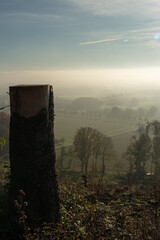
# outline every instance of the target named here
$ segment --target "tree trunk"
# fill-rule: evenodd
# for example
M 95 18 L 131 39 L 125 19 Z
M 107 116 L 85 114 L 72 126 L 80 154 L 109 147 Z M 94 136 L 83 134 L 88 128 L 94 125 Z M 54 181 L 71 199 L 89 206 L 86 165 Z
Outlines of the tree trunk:
M 54 110 L 53 101 L 53 94 L 52 87 L 48 85 L 30 85 L 25 86 L 14 86 L 10 87 L 11 120 L 10 121 L 10 154 L 11 174 L 10 197 L 11 204 L 17 197 L 20 189 L 25 192 L 25 199 L 28 203 L 28 208 L 27 213 L 29 222 L 35 225 L 45 222 L 52 222 L 56 223 L 60 217 L 60 209 L 58 191 L 55 168 L 55 154 L 53 130 L 54 115 L 53 110 Z
M 84 172 L 84 159 L 81 159 L 81 171 Z
M 94 171 L 97 172 L 97 162 L 98 158 L 97 153 L 95 159 Z
M 102 181 L 104 176 L 105 170 L 105 165 L 104 160 L 105 162 L 104 158 L 104 154 L 103 153 L 102 160 L 102 164 L 101 177 L 101 183 Z
M 87 177 L 88 171 L 88 159 L 89 158 L 85 159 L 85 174 Z

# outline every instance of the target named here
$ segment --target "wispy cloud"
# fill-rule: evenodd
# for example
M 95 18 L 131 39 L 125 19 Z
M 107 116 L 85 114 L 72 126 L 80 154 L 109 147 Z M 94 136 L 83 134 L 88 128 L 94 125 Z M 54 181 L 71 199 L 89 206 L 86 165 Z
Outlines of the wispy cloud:
M 160 1 L 158 0 L 140 0 L 142 1 L 136 0 L 133 1 L 129 0 L 106 0 L 108 1 L 102 0 L 80 0 L 82 1 L 76 0 L 68 0 L 79 7 L 85 11 L 91 12 L 92 14 L 97 15 L 117 16 L 118 15 L 133 15 L 146 16 L 150 17 L 155 18 L 159 17 L 160 7 Z
M 119 38 L 112 38 L 110 39 L 105 39 L 96 41 L 84 42 L 80 43 L 80 45 L 86 45 L 97 44 L 106 42 L 110 42 L 115 41 L 121 39 Z
M 131 43 L 132 48 L 133 47 L 138 46 L 136 47 L 140 47 L 155 48 L 160 48 L 160 42 L 153 40 L 149 41 L 148 41 L 141 43 L 143 42 L 135 43 Z
M 129 46 L 137 46 L 153 48 L 159 48 L 160 46 L 160 37 L 159 39 L 160 33 L 160 28 L 156 28 L 152 27 L 154 28 L 138 29 L 127 31 L 119 32 L 107 32 L 105 33 L 106 37 L 103 39 L 88 41 L 81 42 L 80 45 L 91 45 L 102 44 L 108 42 L 109 44 L 121 46 L 123 45 L 123 47 L 125 43 Z M 98 36 L 98 31 L 97 34 Z
M 128 31 L 131 33 L 140 33 L 151 32 L 160 31 L 160 27 L 146 27 L 148 28 L 139 29 L 135 29 Z
M 7 17 L 8 18 L 21 19 L 25 19 L 30 21 L 34 21 L 39 20 L 48 21 L 59 20 L 65 18 L 62 16 L 53 14 L 45 13 L 38 13 L 22 12 L 12 12 L 10 13 L 5 13 L 1 14 L 1 18 Z

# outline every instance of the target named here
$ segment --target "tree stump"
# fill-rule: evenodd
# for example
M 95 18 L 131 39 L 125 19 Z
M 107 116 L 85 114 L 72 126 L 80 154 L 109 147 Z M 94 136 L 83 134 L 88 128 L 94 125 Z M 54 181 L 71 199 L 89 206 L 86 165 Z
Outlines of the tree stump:
M 60 211 L 57 180 L 56 181 L 55 160 L 54 135 L 53 126 L 54 128 L 54 115 L 53 94 L 52 87 L 48 85 L 19 85 L 15 86 L 10 86 L 10 93 L 11 116 L 10 125 L 10 157 L 11 173 L 10 196 L 10 201 L 13 202 L 17 197 L 20 189 L 25 192 L 25 199 L 28 203 L 27 212 L 29 222 L 34 225 L 43 223 L 44 222 L 51 222 L 55 223 L 59 221 Z

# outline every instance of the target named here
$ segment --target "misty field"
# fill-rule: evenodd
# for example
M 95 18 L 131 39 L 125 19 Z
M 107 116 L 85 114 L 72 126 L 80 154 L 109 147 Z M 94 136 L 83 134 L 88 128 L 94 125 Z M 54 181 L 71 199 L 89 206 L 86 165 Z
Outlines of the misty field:
M 73 140 L 77 130 L 78 129 L 82 127 L 89 127 L 94 128 L 106 135 L 111 137 L 112 139 L 117 158 L 107 163 L 107 171 L 112 172 L 115 164 L 117 160 L 121 161 L 123 168 L 124 172 L 126 172 L 128 168 L 128 162 L 125 162 L 124 158 L 123 160 L 121 155 L 125 152 L 130 140 L 131 136 L 135 134 L 138 126 L 136 122 L 131 120 L 113 119 L 108 119 L 104 116 L 99 117 L 91 116 L 86 116 L 79 113 L 75 115 L 65 114 L 61 114 L 57 113 L 55 117 L 55 138 L 63 138 L 65 139 L 64 146 L 71 146 L 73 142 Z M 73 169 L 80 169 L 80 161 L 75 159 L 72 164 Z
M 55 119 L 55 137 L 58 138 L 62 138 L 62 136 L 65 140 L 65 145 L 71 145 L 77 129 L 83 127 L 89 127 L 94 128 L 98 130 L 106 135 L 111 137 L 129 132 L 134 132 L 137 128 L 137 123 L 133 121 L 129 121 L 120 119 L 108 119 L 103 116 L 99 117 L 96 117 L 84 116 L 80 114 L 75 115 L 63 114 L 57 114 L 56 112 Z

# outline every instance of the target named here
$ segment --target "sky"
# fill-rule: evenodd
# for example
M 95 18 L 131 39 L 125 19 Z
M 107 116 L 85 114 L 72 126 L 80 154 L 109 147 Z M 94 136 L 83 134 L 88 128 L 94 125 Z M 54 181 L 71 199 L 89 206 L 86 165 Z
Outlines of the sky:
M 121 79 L 128 80 L 128 71 L 131 73 L 140 71 L 142 81 L 148 75 L 147 73 L 148 70 L 152 76 L 152 72 L 156 79 L 160 78 L 159 63 L 160 63 L 160 0 L 0 0 L 0 76 L 3 80 L 8 76 L 8 79 L 12 76 L 10 73 L 17 73 L 17 78 L 20 71 L 22 74 L 22 79 L 28 71 L 31 80 L 34 77 L 36 80 L 38 79 L 38 76 L 44 76 L 44 80 L 48 75 L 43 74 L 52 73 L 52 77 L 57 77 L 57 79 L 65 79 L 66 73 L 73 73 L 66 78 L 71 78 L 71 80 L 78 78 L 78 75 L 75 74 L 83 71 L 84 74 L 90 71 L 92 77 L 92 70 L 97 70 L 95 76 L 104 77 L 105 72 L 106 79 L 108 78 L 112 79 L 115 74 L 114 71 L 119 71 L 119 82 Z M 38 72 L 37 79 L 35 78 L 35 73 Z M 116 78 L 118 82 L 118 76 Z

